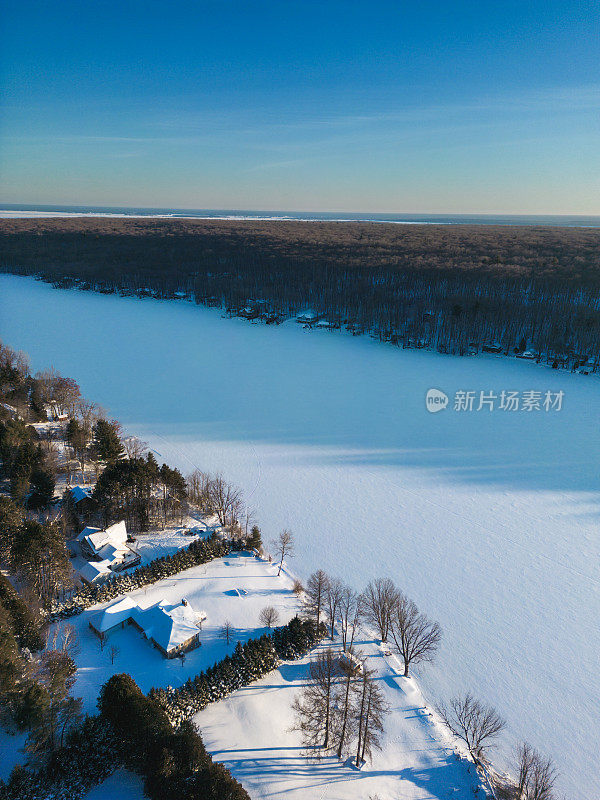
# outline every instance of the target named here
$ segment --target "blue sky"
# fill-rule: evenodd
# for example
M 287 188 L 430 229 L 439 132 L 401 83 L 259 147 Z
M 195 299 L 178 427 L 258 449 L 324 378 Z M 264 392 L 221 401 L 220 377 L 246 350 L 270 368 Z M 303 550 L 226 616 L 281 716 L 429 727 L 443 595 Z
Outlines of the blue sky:
M 53 203 L 164 207 L 402 212 L 559 213 L 600 214 L 600 9 L 597 2 L 478 2 L 430 3 L 306 1 L 122 2 L 24 2 L 5 4 L 0 25 L 0 201 L 7 203 Z

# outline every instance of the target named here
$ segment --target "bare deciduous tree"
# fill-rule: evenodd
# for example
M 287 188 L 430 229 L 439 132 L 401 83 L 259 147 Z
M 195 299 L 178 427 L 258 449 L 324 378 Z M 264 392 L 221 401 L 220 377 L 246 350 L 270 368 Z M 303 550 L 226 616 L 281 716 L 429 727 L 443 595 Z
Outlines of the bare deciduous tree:
M 114 644 L 111 644 L 108 651 L 109 656 L 111 664 L 112 665 L 113 665 L 115 660 L 118 656 L 120 654 L 120 650 L 119 647 Z
M 397 601 L 399 592 L 389 578 L 383 579 L 379 578 L 369 583 L 363 595 L 364 600 L 363 604 L 365 620 L 376 628 L 380 636 L 382 642 L 386 642 L 388 637 L 392 613 Z
M 306 592 L 310 611 L 314 616 L 317 629 L 320 623 L 320 618 L 321 612 L 325 603 L 325 597 L 330 581 L 329 577 L 323 570 L 319 569 L 310 576 L 307 583 Z
M 145 454 L 148 449 L 148 444 L 133 436 L 130 436 L 123 439 L 123 443 L 128 459 L 140 458 Z
M 220 629 L 220 636 L 226 640 L 228 646 L 233 635 L 234 628 L 230 620 L 226 620 L 223 624 Z
M 396 649 L 404 661 L 404 676 L 408 677 L 411 663 L 415 663 L 432 660 L 437 650 L 441 637 L 441 629 L 438 623 L 432 622 L 422 613 L 418 609 L 415 603 L 399 591 L 392 613 L 389 632 Z
M 437 710 L 441 717 L 452 733 L 465 743 L 472 757 L 477 761 L 486 762 L 486 752 L 505 728 L 506 723 L 493 707 L 484 705 L 473 697 L 470 692 L 463 696 L 456 696 L 450 702 L 449 708 L 444 705 L 440 706 Z
M 220 524 L 225 527 L 232 528 L 238 524 L 243 508 L 243 502 L 241 490 L 226 482 L 220 474 L 210 480 L 209 487 L 210 504 L 213 511 L 217 514 Z
M 356 593 L 351 587 L 344 585 L 342 589 L 340 603 L 340 614 L 342 634 L 342 644 L 344 650 L 352 649 L 356 632 L 360 624 L 362 613 L 363 596 Z
M 279 615 L 276 609 L 272 606 L 267 606 L 261 610 L 259 617 L 261 623 L 268 628 L 272 628 L 276 625 L 279 618 Z
M 197 505 L 201 512 L 210 513 L 214 510 L 211 505 L 211 494 L 210 487 L 211 479 L 208 474 L 196 468 L 186 479 L 186 484 L 190 501 Z
M 273 543 L 275 554 L 280 561 L 277 575 L 280 575 L 285 557 L 292 557 L 294 553 L 294 542 L 292 533 L 288 530 L 284 529 Z
M 341 760 L 346 744 L 346 742 L 352 738 L 353 729 L 352 725 L 353 719 L 351 712 L 352 706 L 352 691 L 357 678 L 361 675 L 358 664 L 347 658 L 344 658 L 339 661 L 340 667 L 340 671 L 343 677 L 342 685 L 337 707 L 338 711 L 337 730 L 337 738 L 338 744 L 336 756 Z
M 514 800 L 551 800 L 555 796 L 553 791 L 557 776 L 557 772 L 551 759 L 544 757 L 528 743 L 524 741 L 517 750 L 518 779 L 515 789 Z
M 325 599 L 326 609 L 330 630 L 330 638 L 333 640 L 335 632 L 335 624 L 336 618 L 340 610 L 343 589 L 341 581 L 336 578 L 330 580 L 325 592 Z
M 336 654 L 330 648 L 320 653 L 309 664 L 309 678 L 300 696 L 295 698 L 292 706 L 296 717 L 296 724 L 295 729 L 300 732 L 305 746 L 309 754 L 319 756 L 329 748 L 332 736 L 335 680 L 340 673 Z
M 389 712 L 389 708 L 385 702 L 382 691 L 373 678 L 371 673 L 363 666 L 361 699 L 358 711 L 358 737 L 355 763 L 358 768 L 364 763 L 367 756 L 371 756 L 373 749 L 381 749 L 381 737 L 384 728 L 383 721 L 385 714 Z

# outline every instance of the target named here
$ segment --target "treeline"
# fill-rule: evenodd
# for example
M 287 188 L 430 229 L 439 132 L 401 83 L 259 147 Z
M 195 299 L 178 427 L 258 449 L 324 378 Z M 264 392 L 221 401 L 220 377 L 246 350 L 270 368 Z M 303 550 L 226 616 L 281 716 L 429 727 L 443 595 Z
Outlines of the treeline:
M 465 356 L 489 347 L 506 354 L 533 349 L 539 359 L 557 366 L 574 368 L 592 360 L 590 370 L 600 368 L 600 230 L 579 228 L 409 225 L 276 221 L 47 219 L 0 221 L 0 265 L 5 271 L 38 275 L 60 286 L 72 286 L 104 292 L 161 297 L 187 296 L 199 303 L 223 307 L 233 314 L 246 314 L 272 321 L 291 316 L 309 307 L 336 326 L 343 326 L 355 334 L 366 333 L 403 347 L 424 347 Z
M 251 639 L 242 644 L 238 642 L 232 654 L 193 678 L 189 678 L 183 685 L 177 688 L 156 688 L 151 690 L 150 695 L 164 710 L 172 724 L 178 726 L 208 705 L 257 680 L 276 668 L 282 660 L 296 660 L 310 651 L 327 632 L 323 625 L 317 627 L 312 621 L 295 617 L 286 625 L 275 629 L 269 634 L 265 634 L 258 639 Z

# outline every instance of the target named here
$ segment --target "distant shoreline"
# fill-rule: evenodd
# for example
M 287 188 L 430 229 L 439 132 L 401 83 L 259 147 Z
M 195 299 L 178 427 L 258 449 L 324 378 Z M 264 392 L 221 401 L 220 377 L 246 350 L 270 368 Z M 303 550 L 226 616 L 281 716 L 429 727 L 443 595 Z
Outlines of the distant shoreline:
M 209 209 L 134 208 L 102 206 L 63 206 L 0 204 L 0 219 L 69 218 L 182 219 L 233 221 L 256 221 L 368 223 L 378 223 L 404 225 L 470 225 L 555 227 L 566 228 L 600 228 L 600 215 L 571 215 L 445 214 L 333 212 L 291 212 Z

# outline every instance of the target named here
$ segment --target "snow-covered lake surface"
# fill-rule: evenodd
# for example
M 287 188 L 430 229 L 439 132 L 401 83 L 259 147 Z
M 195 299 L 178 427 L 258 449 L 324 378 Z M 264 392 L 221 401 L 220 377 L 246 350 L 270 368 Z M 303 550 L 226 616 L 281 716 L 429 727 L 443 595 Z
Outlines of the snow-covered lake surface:
M 555 758 L 561 772 L 560 789 L 579 800 L 597 800 L 598 713 L 600 709 L 600 575 L 600 479 L 599 379 L 557 372 L 527 362 L 491 357 L 465 359 L 403 350 L 329 331 L 308 331 L 290 322 L 277 328 L 222 318 L 220 312 L 181 302 L 130 299 L 73 291 L 58 291 L 27 278 L 0 275 L 0 335 L 5 342 L 30 354 L 34 371 L 50 365 L 79 380 L 84 394 L 100 403 L 169 462 L 187 472 L 195 467 L 220 471 L 243 487 L 268 539 L 285 526 L 295 531 L 298 552 L 291 569 L 305 577 L 318 566 L 360 587 L 375 575 L 391 575 L 444 630 L 444 643 L 435 664 L 418 672 L 421 685 L 430 701 L 466 689 L 497 706 L 510 722 L 502 751 L 507 758 L 516 739 L 525 738 Z M 562 411 L 425 411 L 424 395 L 431 386 L 444 390 L 452 398 L 458 390 L 481 391 L 564 391 Z

